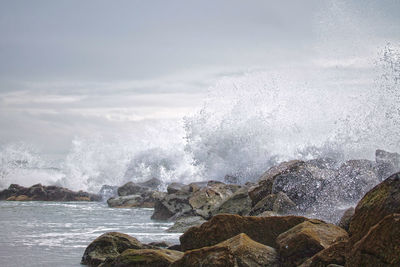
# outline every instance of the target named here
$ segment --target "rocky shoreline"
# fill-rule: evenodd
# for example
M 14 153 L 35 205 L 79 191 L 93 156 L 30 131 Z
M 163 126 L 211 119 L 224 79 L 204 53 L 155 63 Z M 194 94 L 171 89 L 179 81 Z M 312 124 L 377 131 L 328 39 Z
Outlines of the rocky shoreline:
M 90 266 L 269 266 L 400 266 L 400 195 L 400 173 L 388 175 L 400 170 L 400 154 L 376 150 L 376 161 L 360 160 L 351 160 L 340 164 L 330 159 L 319 159 L 307 161 L 296 160 L 282 163 L 267 170 L 256 183 L 247 183 L 243 185 L 229 183 L 238 180 L 231 176 L 224 178 L 228 183 L 217 181 L 196 182 L 187 185 L 178 183 L 169 184 L 166 192 L 157 192 L 159 182 L 155 179 L 140 184 L 128 183 L 117 189 L 119 195 L 108 200 L 109 207 L 154 207 L 152 219 L 176 222 L 167 232 L 183 232 L 180 238 L 180 244 L 160 247 L 153 244 L 143 244 L 133 237 L 113 232 L 104 234 L 91 243 L 85 251 L 81 262 Z M 359 200 L 358 204 L 335 216 L 341 219 L 335 224 L 298 215 L 314 209 L 326 209 L 326 212 L 338 212 L 331 206 L 340 203 L 353 203 Z
M 400 194 L 400 172 L 392 175 L 366 193 L 358 203 L 355 209 L 346 213 L 341 220 L 342 225 L 348 225 L 347 229 L 320 220 L 291 215 L 281 216 L 244 216 L 233 214 L 218 214 L 213 216 L 207 221 L 200 225 L 189 228 L 180 238 L 180 244 L 168 248 L 155 246 L 150 244 L 143 244 L 133 237 L 124 234 L 113 232 L 104 234 L 92 242 L 86 249 L 81 263 L 91 266 L 245 266 L 299 266 L 303 267 L 318 266 L 400 266 L 400 260 Z

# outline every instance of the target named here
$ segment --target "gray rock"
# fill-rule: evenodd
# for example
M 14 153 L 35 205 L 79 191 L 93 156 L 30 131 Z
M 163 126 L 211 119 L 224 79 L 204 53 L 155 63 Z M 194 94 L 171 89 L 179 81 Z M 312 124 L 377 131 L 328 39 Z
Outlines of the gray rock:
M 191 227 L 200 225 L 205 222 L 206 222 L 203 217 L 197 216 L 190 216 L 192 217 L 187 217 L 181 218 L 176 221 L 173 226 L 166 230 L 167 232 L 174 233 L 183 233 Z
M 226 199 L 218 206 L 212 211 L 212 215 L 223 213 L 235 214 L 242 215 L 248 215 L 251 209 L 251 200 L 248 194 L 248 188 L 246 187 L 242 187 Z
M 342 216 L 338 224 L 338 226 L 348 231 L 349 229 L 350 222 L 354 214 L 355 210 L 355 208 L 353 207 L 351 207 L 347 209 Z
M 375 160 L 377 164 L 377 175 L 379 180 L 382 181 L 391 175 L 399 171 L 400 171 L 400 154 L 396 153 L 393 153 L 378 149 L 375 153 Z

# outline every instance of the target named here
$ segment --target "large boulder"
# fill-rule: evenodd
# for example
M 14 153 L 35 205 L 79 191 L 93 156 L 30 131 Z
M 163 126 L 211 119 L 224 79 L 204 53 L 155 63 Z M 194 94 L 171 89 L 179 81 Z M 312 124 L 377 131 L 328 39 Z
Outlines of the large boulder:
M 400 173 L 396 173 L 391 176 L 373 188 L 360 200 L 355 209 L 355 212 L 350 222 L 349 232 L 351 237 L 350 240 L 351 246 L 360 240 L 364 236 L 366 235 L 370 228 L 376 224 L 385 217 L 393 213 L 400 213 Z
M 175 250 L 163 249 L 127 249 L 121 254 L 115 258 L 109 259 L 100 266 L 103 267 L 145 267 L 168 267 L 172 263 L 176 261 L 182 257 L 183 253 Z
M 194 213 L 206 219 L 210 218 L 212 215 L 212 211 L 218 206 L 226 199 L 238 190 L 241 187 L 237 185 L 228 185 L 221 182 L 213 181 L 208 181 L 207 186 L 193 193 L 189 200 L 190 205 L 193 209 Z
M 160 199 L 164 197 L 166 193 L 155 191 L 146 191 L 139 195 L 130 195 L 117 197 L 108 199 L 107 202 L 109 206 L 109 207 L 128 208 L 132 207 L 149 208 L 153 208 L 157 199 Z
M 249 197 L 248 192 L 248 188 L 246 187 L 242 187 L 226 199 L 212 211 L 212 215 L 220 214 L 222 213 L 235 214 L 242 215 L 246 215 L 250 212 L 251 206 L 251 200 Z
M 302 264 L 298 267 L 323 267 L 333 265 L 340 266 L 344 266 L 345 262 L 345 256 L 347 244 L 347 241 L 340 241 L 336 243 L 327 248 L 322 250 L 307 260 Z
M 242 233 L 216 245 L 209 247 L 205 247 L 198 249 L 187 251 L 181 259 L 171 264 L 171 267 L 202 266 L 218 266 L 222 267 L 229 266 L 239 266 L 243 267 L 262 266 L 279 267 L 279 261 L 277 253 L 274 248 L 261 244 L 250 239 L 247 235 Z
M 273 211 L 274 213 L 281 214 L 289 213 L 290 211 L 294 211 L 297 207 L 295 203 L 284 193 L 280 192 L 276 194 L 271 194 L 267 196 L 256 204 L 251 210 L 249 214 L 249 215 L 256 216 L 266 211 Z
M 158 187 L 161 183 L 161 181 L 155 178 L 152 179 L 142 183 L 137 183 L 129 182 L 120 187 L 119 187 L 117 191 L 119 196 L 124 196 L 131 195 L 140 194 L 144 193 L 148 191 L 153 191 L 158 189 Z
M 248 193 L 252 201 L 253 206 L 257 204 L 261 200 L 272 193 L 272 189 L 274 180 L 276 176 L 290 172 L 294 169 L 298 168 L 299 165 L 305 163 L 298 160 L 292 160 L 294 161 L 284 162 L 276 166 L 274 166 L 269 169 L 264 173 L 262 175 L 259 179 L 258 183 L 250 188 Z
M 200 216 L 189 216 L 191 217 L 187 217 L 179 218 L 179 219 L 175 221 L 174 225 L 167 229 L 166 231 L 172 233 L 183 233 L 193 226 L 198 226 L 202 224 L 207 221 L 202 217 Z
M 282 263 L 286 266 L 297 266 L 320 251 L 327 248 L 335 243 L 339 241 L 345 241 L 348 239 L 348 235 L 346 231 L 336 225 L 330 224 L 317 220 L 308 220 L 299 224 L 287 231 L 279 235 L 276 240 Z
M 118 186 L 103 185 L 99 191 L 99 193 L 98 193 L 102 198 L 103 201 L 107 200 L 113 197 L 116 197 L 118 194 L 117 189 L 118 191 Z
M 97 238 L 86 248 L 81 261 L 82 264 L 92 266 L 97 266 L 104 262 L 108 258 L 115 258 L 123 252 L 128 249 L 140 249 L 147 248 L 147 246 L 141 243 L 135 238 L 125 234 L 116 232 L 110 232 L 102 235 Z
M 396 153 L 393 153 L 378 149 L 375 153 L 375 160 L 377 165 L 376 167 L 377 171 L 377 175 L 379 179 L 381 181 L 391 175 L 399 171 L 400 171 L 400 154 Z
M 168 194 L 164 196 L 164 197 L 160 199 L 156 199 L 154 207 L 154 212 L 150 219 L 159 220 L 171 220 L 180 216 L 193 216 L 194 214 L 192 207 L 189 203 L 190 194 L 188 193 L 179 192 L 175 194 Z
M 207 246 L 211 246 L 226 240 L 243 232 L 255 241 L 271 247 L 276 247 L 275 240 L 277 236 L 295 226 L 307 220 L 307 218 L 298 216 L 285 216 L 263 217 L 242 216 L 229 214 L 219 214 L 214 216 L 208 221 L 197 227 L 193 227 L 187 230 L 180 238 L 181 246 L 184 251 L 203 247 Z
M 374 226 L 370 228 L 367 234 L 353 246 L 351 251 L 346 258 L 346 266 L 350 267 L 363 266 L 400 266 L 400 214 L 392 214 L 387 216 Z

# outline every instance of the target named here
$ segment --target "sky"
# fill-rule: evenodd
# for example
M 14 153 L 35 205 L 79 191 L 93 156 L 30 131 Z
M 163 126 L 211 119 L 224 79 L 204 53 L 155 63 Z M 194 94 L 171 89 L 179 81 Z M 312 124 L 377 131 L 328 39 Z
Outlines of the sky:
M 367 1 L 255 1 L 222 0 L 218 1 L 150 1 L 58 0 L 0 0 L 0 145 L 21 141 L 35 145 L 48 154 L 63 155 L 70 149 L 72 139 L 77 136 L 88 136 L 94 133 L 106 134 L 138 130 L 145 125 L 156 121 L 177 120 L 197 109 L 210 88 L 221 78 L 259 70 L 328 68 L 346 70 L 365 70 L 377 51 L 388 42 L 400 43 L 400 0 Z M 368 69 L 363 75 L 368 77 Z

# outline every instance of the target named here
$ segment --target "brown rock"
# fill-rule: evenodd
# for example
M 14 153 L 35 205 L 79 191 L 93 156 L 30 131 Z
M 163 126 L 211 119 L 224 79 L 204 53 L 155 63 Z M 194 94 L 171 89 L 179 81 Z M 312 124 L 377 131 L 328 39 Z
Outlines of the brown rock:
M 360 200 L 355 209 L 355 212 L 350 222 L 349 233 L 351 237 L 350 240 L 350 248 L 365 235 L 366 235 L 370 228 L 376 224 L 385 217 L 393 213 L 400 213 L 400 173 L 396 173 L 379 184 L 372 189 Z
M 354 214 L 355 210 L 353 207 L 351 207 L 346 210 L 345 211 L 340 220 L 338 224 L 338 226 L 348 231 L 349 229 L 350 222 Z
M 307 260 L 302 264 L 298 267 L 323 267 L 327 266 L 331 264 L 344 265 L 345 263 L 345 259 L 346 247 L 348 242 L 346 241 L 340 241 L 336 243 L 325 249 L 324 249 L 316 254 L 312 257 Z
M 269 247 L 254 241 L 245 234 L 242 233 L 216 245 L 209 247 L 205 247 L 198 249 L 187 251 L 181 259 L 171 264 L 171 267 L 198 266 L 218 266 L 222 267 L 229 266 L 239 266 L 244 267 L 249 266 L 279 266 L 278 260 L 278 256 L 274 248 Z
M 370 229 L 366 235 L 354 245 L 351 251 L 346 258 L 346 266 L 350 267 L 363 266 L 400 266 L 400 214 L 392 214 L 387 216 L 374 226 L 370 228 Z
M 275 240 L 277 236 L 300 223 L 304 222 L 308 218 L 297 216 L 285 216 L 263 217 L 242 216 L 227 214 L 220 214 L 213 217 L 208 221 L 197 227 L 193 227 L 186 231 L 180 238 L 181 245 L 183 251 L 199 248 L 207 246 L 211 246 L 226 240 L 243 232 L 255 241 L 271 247 L 276 247 Z
M 302 223 L 279 235 L 276 241 L 281 260 L 285 266 L 297 266 L 304 262 L 308 258 L 314 255 L 324 249 L 339 241 L 344 241 L 348 239 L 348 233 L 340 227 L 317 220 L 310 220 Z
M 102 235 L 95 239 L 86 249 L 83 255 L 81 262 L 83 264 L 91 266 L 97 266 L 106 260 L 106 258 L 114 258 L 118 256 L 127 249 L 140 249 L 148 247 L 142 244 L 136 239 L 128 235 L 116 232 L 110 232 Z
M 101 265 L 103 267 L 158 267 L 168 267 L 172 262 L 176 261 L 182 257 L 183 253 L 179 251 L 166 249 L 127 249 L 121 254 L 117 257 L 112 260 L 107 259 L 107 262 Z

